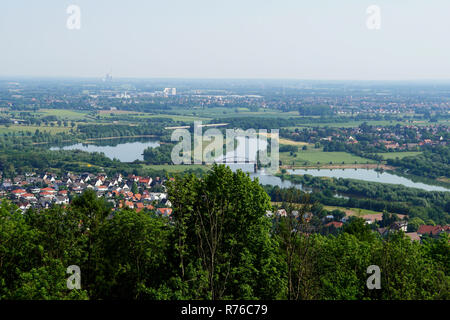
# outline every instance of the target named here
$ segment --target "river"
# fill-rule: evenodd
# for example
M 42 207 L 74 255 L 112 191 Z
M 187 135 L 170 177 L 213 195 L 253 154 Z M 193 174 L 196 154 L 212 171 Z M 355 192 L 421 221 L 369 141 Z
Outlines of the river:
M 123 162 L 132 162 L 136 160 L 143 160 L 143 151 L 149 147 L 156 147 L 160 145 L 158 141 L 150 138 L 128 138 L 124 139 L 98 140 L 88 144 L 81 143 L 65 146 L 52 147 L 51 150 L 81 150 L 89 152 L 102 152 L 111 159 L 115 158 Z M 315 176 L 341 178 L 362 180 L 366 181 L 393 184 L 399 184 L 408 187 L 417 188 L 429 191 L 450 191 L 446 188 L 413 181 L 407 178 L 384 172 L 379 172 L 373 169 L 292 169 L 286 171 L 291 174 L 298 174 L 302 175 L 307 174 Z M 251 178 L 258 177 L 261 184 L 277 185 L 282 188 L 296 187 L 308 192 L 308 188 L 304 188 L 300 185 L 291 182 L 272 175 L 266 174 L 263 170 L 253 173 L 254 169 L 254 164 L 249 163 L 245 164 L 234 164 L 230 163 L 229 166 L 235 172 L 238 168 L 251 173 Z M 255 161 L 257 150 L 263 150 L 266 143 L 262 140 L 257 148 L 253 142 L 247 147 L 243 141 L 239 141 L 236 154 L 232 153 L 227 153 L 224 158 L 231 159 L 235 157 L 242 158 L 247 153 L 249 161 Z

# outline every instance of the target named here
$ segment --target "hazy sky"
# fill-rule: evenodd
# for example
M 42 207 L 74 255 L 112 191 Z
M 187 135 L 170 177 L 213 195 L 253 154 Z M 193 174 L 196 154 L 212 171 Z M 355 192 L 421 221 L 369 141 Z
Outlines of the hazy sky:
M 444 0 L 187 0 L 38 0 L 0 0 L 0 76 L 102 77 L 111 70 L 115 77 L 249 78 L 342 79 L 402 80 L 407 79 L 450 79 L 450 0 Z M 366 25 L 367 15 L 366 10 L 371 4 L 381 7 L 381 30 L 369 30 Z M 81 8 L 81 30 L 70 30 L 65 26 L 69 15 L 65 11 L 71 3 Z

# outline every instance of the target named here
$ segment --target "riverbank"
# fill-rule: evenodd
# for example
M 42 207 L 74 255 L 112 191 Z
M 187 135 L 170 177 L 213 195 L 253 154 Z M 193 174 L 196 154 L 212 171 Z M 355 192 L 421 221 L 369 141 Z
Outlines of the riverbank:
M 312 176 L 316 178 L 334 178 L 335 180 L 348 179 L 368 183 L 395 185 L 401 185 L 408 188 L 412 188 L 421 189 L 427 191 L 431 191 L 450 192 L 449 188 L 435 184 L 431 184 L 422 182 L 416 182 L 400 175 L 395 174 L 388 170 L 380 172 L 380 171 L 373 169 L 360 168 L 358 169 L 347 169 L 337 170 L 321 168 L 310 168 L 308 169 L 289 169 L 283 174 L 277 174 L 280 178 L 290 180 L 291 182 L 303 184 L 310 179 L 304 180 L 304 176 Z M 344 194 L 343 190 L 341 193 Z
M 83 139 L 85 140 L 74 138 L 76 139 L 65 140 L 59 141 L 61 142 L 65 142 L 84 143 L 89 143 L 90 141 L 107 140 L 119 139 L 132 138 L 154 138 L 158 136 L 152 135 L 136 135 L 134 136 L 119 136 L 107 137 L 95 138 Z M 52 143 L 54 142 L 34 142 L 36 143 L 32 143 L 32 145 L 39 145 Z
M 395 167 L 390 166 L 383 164 L 325 164 L 323 165 L 314 165 L 296 166 L 284 165 L 280 166 L 280 169 L 334 169 L 376 169 L 391 170 L 395 170 Z
M 450 190 L 450 179 L 444 178 L 439 178 L 435 179 L 424 177 L 413 175 L 406 173 L 404 173 L 398 170 L 387 170 L 388 173 L 391 173 L 411 180 L 415 182 L 419 182 L 431 185 L 441 186 L 446 188 Z
M 88 141 L 105 140 L 117 139 L 128 138 L 148 138 L 146 137 L 153 138 L 158 136 L 152 135 L 136 135 L 134 136 L 117 136 L 111 137 L 93 138 L 86 139 L 83 141 Z

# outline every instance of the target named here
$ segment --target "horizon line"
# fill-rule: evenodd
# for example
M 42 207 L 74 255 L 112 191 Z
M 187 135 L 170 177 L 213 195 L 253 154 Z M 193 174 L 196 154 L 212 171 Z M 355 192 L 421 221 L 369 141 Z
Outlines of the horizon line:
M 208 80 L 212 81 L 217 80 L 251 81 L 308 81 L 312 82 L 316 81 L 323 82 L 329 81 L 334 82 L 450 82 L 450 78 L 416 78 L 394 79 L 363 79 L 323 78 L 288 78 L 276 77 L 272 78 L 268 77 L 192 77 L 183 77 L 159 76 L 140 77 L 122 76 L 114 77 L 108 82 L 113 82 L 119 80 Z M 5 80 L 24 79 L 28 80 L 35 79 L 52 80 L 50 79 L 59 80 L 96 80 L 101 81 L 106 74 L 102 76 L 66 76 L 24 75 L 0 75 L 0 80 Z

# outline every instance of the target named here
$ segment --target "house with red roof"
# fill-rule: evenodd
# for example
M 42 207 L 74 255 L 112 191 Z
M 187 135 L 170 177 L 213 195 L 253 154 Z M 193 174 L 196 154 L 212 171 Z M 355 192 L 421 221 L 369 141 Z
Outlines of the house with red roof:
M 342 224 L 344 223 L 340 222 L 333 221 L 328 223 L 324 226 L 326 227 L 330 227 L 332 226 L 337 229 L 342 227 L 344 225 Z
M 144 204 L 139 202 L 137 203 L 136 203 L 135 207 L 138 209 L 143 209 L 144 208 Z
M 172 209 L 170 208 L 159 208 L 155 211 L 159 214 L 163 216 L 169 217 L 171 215 L 172 211 Z
M 96 186 L 95 189 L 95 190 L 100 192 L 104 192 L 108 191 L 108 187 L 103 185 L 98 185 L 100 186 Z
M 432 237 L 438 237 L 440 233 L 444 232 L 448 232 L 450 231 L 450 227 L 448 226 L 444 226 L 436 225 L 438 226 L 426 225 L 421 225 L 417 231 L 417 234 L 421 235 L 419 236 L 428 235 Z
M 18 189 L 14 190 L 10 193 L 14 196 L 18 198 L 24 194 L 28 193 L 25 191 L 27 190 L 21 189 Z
M 133 202 L 129 201 L 125 201 L 124 205 L 127 207 L 128 207 L 132 209 L 134 208 L 134 206 Z
M 38 195 L 41 197 L 53 198 L 55 195 L 53 193 L 49 192 L 42 192 Z
M 24 193 L 26 194 L 22 194 L 21 197 L 28 201 L 36 201 L 36 197 L 33 194 L 29 193 Z
M 152 182 L 152 178 L 144 178 L 140 177 L 139 180 L 139 184 L 142 184 L 146 186 L 150 186 Z

